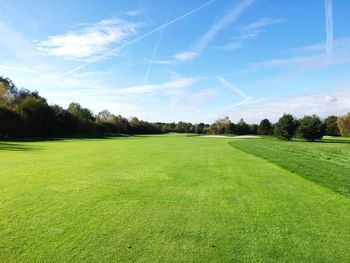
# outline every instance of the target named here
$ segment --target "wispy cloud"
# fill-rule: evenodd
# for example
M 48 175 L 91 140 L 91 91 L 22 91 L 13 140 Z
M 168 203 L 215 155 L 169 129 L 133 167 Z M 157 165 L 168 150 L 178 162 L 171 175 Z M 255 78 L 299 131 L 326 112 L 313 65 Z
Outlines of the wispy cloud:
M 1 34 L 0 48 L 1 48 L 3 52 L 4 50 L 19 58 L 24 58 L 22 57 L 26 56 L 32 52 L 33 46 L 32 42 L 25 37 L 24 35 L 10 27 L 10 26 L 0 21 L 0 36 Z
M 333 49 L 333 17 L 332 4 L 332 0 L 325 0 L 325 4 L 326 22 L 326 43 L 327 43 L 326 47 L 327 55 L 330 57 L 332 55 Z
M 177 60 L 181 61 L 192 60 L 202 52 L 215 38 L 219 33 L 230 25 L 237 20 L 237 19 L 249 6 L 253 4 L 255 0 L 242 0 L 225 14 L 220 20 L 213 24 L 205 34 L 200 38 L 196 42 L 191 50 L 179 53 L 180 54 L 175 55 L 175 59 L 180 58 Z M 182 54 L 192 54 L 186 56 Z
M 141 41 L 142 40 L 153 34 L 170 26 L 196 13 L 214 2 L 216 0 L 210 0 L 196 8 L 193 9 L 182 15 L 175 18 L 170 21 L 159 26 L 150 31 L 147 32 L 136 38 L 117 47 L 108 51 L 103 54 L 88 61 L 62 74 L 59 78 L 60 79 L 81 69 L 89 65 L 97 62 L 103 59 L 112 55 L 117 52 L 121 51 L 121 50 Z
M 199 53 L 193 52 L 182 52 L 178 53 L 174 55 L 174 59 L 180 61 L 186 61 L 194 59 L 198 54 Z
M 332 43 L 333 49 L 337 51 L 336 53 L 340 52 L 349 51 L 350 49 L 350 38 L 348 37 L 344 37 L 346 38 L 333 39 L 333 45 Z M 321 52 L 327 49 L 327 42 L 321 42 L 323 43 L 319 43 L 295 49 L 296 51 L 313 52 Z
M 16 71 L 28 73 L 34 74 L 38 73 L 36 71 L 26 68 L 21 67 L 17 67 L 5 65 L 0 65 L 0 69 L 6 69 L 12 71 Z
M 263 32 L 265 27 L 285 21 L 284 19 L 263 18 L 257 21 L 239 28 L 237 35 L 233 37 L 232 41 L 225 45 L 220 48 L 222 49 L 230 50 L 234 49 L 237 49 L 243 47 L 245 41 L 256 39 Z
M 103 20 L 96 24 L 85 27 L 77 31 L 70 31 L 62 35 L 49 36 L 48 39 L 41 41 L 37 43 L 38 49 L 51 55 L 60 56 L 69 59 L 80 59 L 87 58 L 105 51 L 112 44 L 117 44 L 122 42 L 135 33 L 140 26 L 139 24 L 118 19 L 111 19 L 109 20 Z
M 127 95 L 133 95 L 151 93 L 155 92 L 159 92 L 176 89 L 181 89 L 186 88 L 198 81 L 201 79 L 199 78 L 181 78 L 174 80 L 163 83 L 157 84 L 143 85 L 120 88 L 119 88 L 113 91 L 116 93 L 121 93 Z
M 330 59 L 323 54 L 321 54 L 310 56 L 302 56 L 294 57 L 283 59 L 274 59 L 261 62 L 254 63 L 250 66 L 253 71 L 258 69 L 285 68 L 294 68 L 300 70 L 312 70 L 324 68 L 328 65 L 333 65 L 346 64 L 350 63 L 350 56 L 345 54 L 334 56 Z
M 127 12 L 126 13 L 127 16 L 133 17 L 138 16 L 144 14 L 145 10 L 146 9 L 141 8 L 139 9 L 131 10 Z
M 254 0 L 244 0 L 240 2 L 225 14 L 222 19 L 219 20 L 219 21 L 212 25 L 210 29 L 195 43 L 194 50 L 197 52 L 201 52 L 216 36 L 219 32 L 226 28 L 234 22 L 235 22 L 238 17 L 252 4 L 253 4 Z
M 339 115 L 344 113 L 350 111 L 350 103 L 348 99 L 350 96 L 350 92 L 347 90 L 341 90 L 336 92 L 312 94 L 299 96 L 291 96 L 272 98 L 262 103 L 257 103 L 241 107 L 239 112 L 235 112 L 227 113 L 232 119 L 237 120 L 242 117 L 252 122 L 257 122 L 264 118 L 268 118 L 272 121 L 277 121 L 284 111 L 295 115 L 299 117 L 316 113 L 322 117 L 326 117 L 330 115 Z

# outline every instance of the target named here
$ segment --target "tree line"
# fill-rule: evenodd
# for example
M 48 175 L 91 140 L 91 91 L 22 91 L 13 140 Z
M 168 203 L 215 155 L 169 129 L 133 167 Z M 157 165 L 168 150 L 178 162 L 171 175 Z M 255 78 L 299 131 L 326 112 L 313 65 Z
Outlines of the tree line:
M 330 116 L 322 121 L 317 115 L 307 116 L 299 120 L 289 114 L 285 114 L 274 124 L 267 119 L 262 120 L 259 124 L 247 124 L 242 118 L 238 123 L 234 123 L 227 117 L 219 119 L 210 125 L 203 123 L 194 124 L 181 121 L 177 123 L 150 122 L 139 120 L 136 116 L 128 119 L 120 115 L 114 115 L 106 109 L 94 115 L 90 109 L 82 107 L 80 104 L 73 102 L 65 109 L 58 105 L 49 105 L 46 99 L 40 96 L 38 92 L 25 89 L 18 89 L 14 83 L 8 78 L 0 77 L 0 138 L 37 137 L 64 136 L 78 134 L 105 133 L 142 134 L 155 134 L 169 132 L 204 134 L 235 134 L 239 135 L 248 134 L 273 135 L 283 139 L 290 140 L 297 135 L 311 141 L 319 139 L 324 135 L 339 136 L 349 136 L 350 130 L 350 113 L 342 117 Z
M 239 135 L 246 134 L 273 135 L 281 139 L 291 140 L 295 137 L 299 137 L 311 141 L 321 139 L 324 135 L 333 136 L 343 136 L 345 137 L 350 136 L 350 113 L 338 117 L 333 115 L 329 116 L 323 120 L 316 115 L 307 115 L 300 119 L 298 119 L 293 115 L 285 113 L 277 122 L 273 124 L 267 119 L 262 120 L 259 125 L 253 124 L 248 125 L 242 118 L 236 125 L 227 117 L 218 120 L 203 131 L 204 133 L 219 134 L 235 134 Z

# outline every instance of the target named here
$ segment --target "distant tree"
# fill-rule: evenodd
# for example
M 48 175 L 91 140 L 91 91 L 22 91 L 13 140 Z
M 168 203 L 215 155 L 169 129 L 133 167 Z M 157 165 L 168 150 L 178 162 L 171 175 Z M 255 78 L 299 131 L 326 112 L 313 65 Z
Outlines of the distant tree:
M 267 119 L 263 119 L 260 123 L 258 129 L 258 134 L 263 135 L 271 135 L 273 131 L 272 129 L 272 125 L 270 121 Z
M 15 137 L 19 136 L 20 134 L 21 120 L 20 115 L 16 112 L 4 106 L 0 106 L 0 138 Z
M 104 110 L 100 112 L 99 112 L 96 117 L 96 120 L 102 122 L 107 122 L 111 121 L 111 120 L 113 116 L 108 110 Z
M 180 122 L 177 123 L 176 128 L 175 127 L 176 132 L 183 133 L 189 133 L 192 125 L 191 123 L 188 123 L 180 121 Z
M 164 132 L 175 132 L 176 130 L 176 123 L 172 122 L 173 123 L 162 123 L 161 125 L 163 133 Z
M 129 133 L 131 132 L 131 128 L 128 119 L 121 116 L 122 115 L 114 116 L 114 114 L 110 122 L 112 123 L 113 127 L 113 132 L 122 133 Z
M 53 111 L 55 121 L 52 128 L 53 130 L 53 135 L 67 135 L 77 133 L 78 127 L 75 119 L 72 114 L 58 105 L 54 105 L 50 106 L 52 113 Z
M 132 117 L 129 121 L 129 122 L 131 129 L 132 133 L 143 133 L 144 129 L 143 131 L 143 125 L 141 121 L 136 117 Z
M 258 134 L 259 125 L 255 124 L 250 124 L 252 125 L 249 125 L 250 132 L 248 133 L 256 135 Z
M 195 125 L 195 131 L 193 131 L 197 134 L 204 134 L 205 125 L 204 123 L 200 123 Z
M 305 116 L 300 120 L 298 130 L 298 134 L 303 138 L 309 141 L 315 141 L 313 140 L 321 139 L 325 134 L 325 126 L 318 116 L 317 115 L 314 115 L 310 116 Z
M 346 137 L 350 136 L 350 113 L 347 113 L 346 115 L 339 117 L 338 116 L 337 123 L 341 135 Z
M 329 136 L 340 136 L 340 132 L 337 123 L 337 116 L 328 116 L 323 122 L 325 126 L 325 134 Z
M 248 124 L 241 118 L 239 122 L 236 125 L 236 134 L 240 135 L 249 134 L 250 132 L 250 128 Z
M 7 104 L 12 103 L 15 99 L 17 95 L 18 91 L 16 86 L 12 81 L 11 79 L 0 76 L 0 104 Z
M 113 115 L 107 110 L 103 110 L 96 115 L 95 121 L 97 130 L 101 132 L 112 132 L 115 130 L 114 127 L 113 123 L 111 122 L 113 118 Z
M 284 114 L 278 121 L 275 125 L 275 127 L 274 132 L 277 137 L 282 139 L 291 140 L 295 135 L 298 127 L 298 123 L 294 116 L 290 114 Z
M 78 130 L 78 132 L 90 132 L 94 130 L 94 125 L 95 119 L 92 113 L 89 109 L 81 107 L 81 105 L 77 103 L 71 103 L 68 107 L 68 111 L 74 118 L 77 124 Z
M 22 117 L 25 128 L 22 132 L 27 136 L 44 136 L 51 135 L 52 131 L 52 123 L 54 115 L 49 106 L 44 98 L 38 98 L 31 96 L 29 96 L 22 100 L 18 106 L 19 113 Z
M 228 131 L 231 120 L 226 115 L 226 117 L 218 119 L 212 124 L 210 126 L 208 129 L 208 132 L 212 134 L 224 134 L 229 133 Z
M 231 121 L 228 125 L 226 133 L 229 134 L 235 134 L 236 130 L 236 125 L 232 122 Z

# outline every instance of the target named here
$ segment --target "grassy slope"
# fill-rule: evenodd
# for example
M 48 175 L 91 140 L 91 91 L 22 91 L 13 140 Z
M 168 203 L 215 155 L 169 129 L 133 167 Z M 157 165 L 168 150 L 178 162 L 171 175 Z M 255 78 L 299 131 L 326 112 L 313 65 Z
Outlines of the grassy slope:
M 290 141 L 281 141 L 275 138 L 266 138 L 262 139 L 254 140 L 237 140 L 230 143 L 233 147 L 263 158 L 276 164 L 290 171 L 298 174 L 321 185 L 346 196 L 350 198 L 350 139 L 332 137 L 334 138 L 329 137 L 320 142 Z
M 346 261 L 350 260 L 350 200 L 345 197 L 280 168 L 264 160 L 230 147 L 227 143 L 233 139 L 201 138 L 172 135 L 159 136 L 130 139 L 80 140 L 27 143 L 7 143 L 0 151 L 0 262 L 21 261 L 76 261 L 84 259 L 91 261 L 166 262 L 183 262 L 272 261 L 323 262 Z

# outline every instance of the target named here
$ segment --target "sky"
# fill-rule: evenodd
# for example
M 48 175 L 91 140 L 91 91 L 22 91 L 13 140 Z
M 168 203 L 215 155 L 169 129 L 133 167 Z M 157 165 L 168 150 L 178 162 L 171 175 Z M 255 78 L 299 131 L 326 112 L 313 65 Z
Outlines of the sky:
M 242 118 L 249 122 L 258 123 L 263 117 L 275 121 L 285 112 L 301 117 L 310 114 L 319 114 L 322 118 L 332 114 L 339 115 L 350 111 L 350 1 L 346 0 L 190 0 L 163 1 L 159 0 L 112 1 L 72 0 L 0 0 L 0 75 L 11 78 L 18 86 L 37 91 L 51 103 L 67 107 L 70 102 L 77 102 L 97 113 L 104 109 L 128 117 L 136 116 L 143 120 L 171 122 L 181 121 L 210 123 L 223 116 L 228 116 L 235 122 Z

